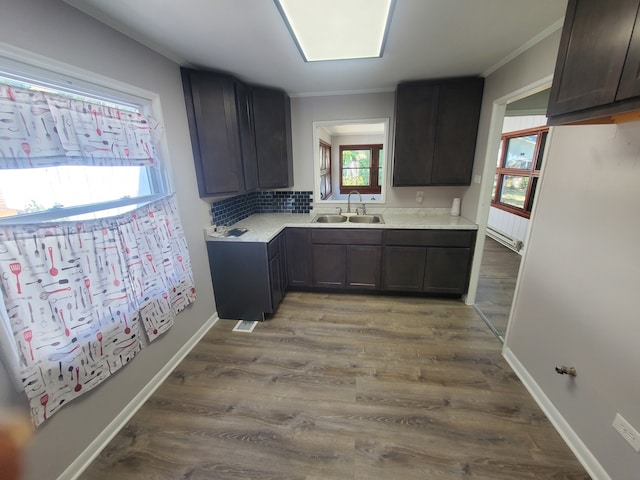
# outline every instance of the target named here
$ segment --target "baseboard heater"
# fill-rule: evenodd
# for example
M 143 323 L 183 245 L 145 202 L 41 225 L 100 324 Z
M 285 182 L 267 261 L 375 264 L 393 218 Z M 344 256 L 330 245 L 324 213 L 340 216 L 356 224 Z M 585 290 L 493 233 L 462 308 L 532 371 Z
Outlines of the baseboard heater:
M 511 236 L 505 233 L 490 226 L 487 226 L 486 234 L 493 239 L 516 252 L 518 252 L 522 249 L 523 245 L 522 241 Z

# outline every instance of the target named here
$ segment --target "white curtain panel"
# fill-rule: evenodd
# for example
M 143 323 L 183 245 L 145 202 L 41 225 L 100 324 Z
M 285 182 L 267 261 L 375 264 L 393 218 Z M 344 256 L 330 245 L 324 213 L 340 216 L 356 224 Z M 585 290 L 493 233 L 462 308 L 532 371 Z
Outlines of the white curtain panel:
M 150 342 L 172 327 L 176 314 L 196 299 L 189 254 L 174 199 L 167 197 L 122 215 L 100 220 L 5 227 L 0 229 L 0 284 L 4 301 L 4 324 L 0 331 L 0 341 L 6 364 L 20 380 L 30 403 L 33 422 L 37 427 L 63 405 L 93 388 L 133 359 L 143 346 L 142 330 Z
M 162 133 L 161 126 L 151 118 L 140 113 L 121 110 L 113 107 L 48 93 L 0 84 L 0 168 L 11 169 L 66 165 L 101 165 L 120 166 L 124 165 L 157 166 L 157 159 L 154 148 Z

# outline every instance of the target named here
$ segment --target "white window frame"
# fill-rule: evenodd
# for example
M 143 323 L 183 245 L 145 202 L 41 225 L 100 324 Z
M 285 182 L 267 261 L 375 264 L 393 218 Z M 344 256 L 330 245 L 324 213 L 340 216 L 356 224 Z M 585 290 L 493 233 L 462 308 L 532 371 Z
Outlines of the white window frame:
M 91 97 L 137 108 L 142 112 L 151 116 L 163 126 L 163 122 L 159 95 L 152 92 L 65 63 L 56 61 L 0 42 L 0 76 L 51 87 L 61 91 L 86 95 Z M 168 171 L 168 150 L 164 136 L 157 148 L 161 161 L 158 175 L 154 175 L 152 181 L 158 193 L 142 197 L 114 199 L 110 201 L 86 205 L 55 208 L 40 212 L 1 218 L 0 225 L 34 223 L 45 222 L 77 215 L 129 206 L 133 209 L 173 193 L 172 183 Z

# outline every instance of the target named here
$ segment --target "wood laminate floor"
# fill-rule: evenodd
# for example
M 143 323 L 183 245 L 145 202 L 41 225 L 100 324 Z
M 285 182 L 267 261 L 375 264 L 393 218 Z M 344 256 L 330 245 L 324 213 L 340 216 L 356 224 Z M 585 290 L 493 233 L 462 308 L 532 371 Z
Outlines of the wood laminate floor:
M 270 479 L 447 480 L 590 479 L 581 466 L 503 359 L 500 344 L 472 307 L 455 300 L 288 292 L 274 319 L 258 324 L 253 333 L 231 332 L 235 322 L 219 321 L 199 343 L 82 475 L 81 479 Z
M 505 335 L 512 305 L 518 272 L 522 256 L 489 237 L 486 237 L 484 246 L 476 297 L 476 305 L 501 335 Z

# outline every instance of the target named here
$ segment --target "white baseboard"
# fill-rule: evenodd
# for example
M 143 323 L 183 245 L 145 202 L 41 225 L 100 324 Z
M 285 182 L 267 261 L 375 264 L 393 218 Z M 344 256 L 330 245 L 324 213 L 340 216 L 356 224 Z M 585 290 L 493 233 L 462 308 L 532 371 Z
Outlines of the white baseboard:
M 129 403 L 109 424 L 65 470 L 58 478 L 58 480 L 73 480 L 77 479 L 113 438 L 125 425 L 128 421 L 155 391 L 207 332 L 219 319 L 215 313 L 203 325 L 141 390 Z
M 505 347 L 503 350 L 503 356 L 558 432 L 579 461 L 593 480 L 611 480 L 611 478 L 588 448 L 586 446 L 553 404 L 533 378 L 509 348 Z

